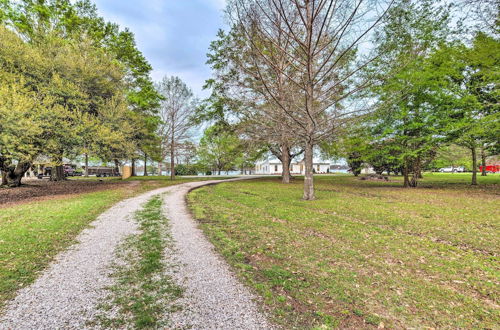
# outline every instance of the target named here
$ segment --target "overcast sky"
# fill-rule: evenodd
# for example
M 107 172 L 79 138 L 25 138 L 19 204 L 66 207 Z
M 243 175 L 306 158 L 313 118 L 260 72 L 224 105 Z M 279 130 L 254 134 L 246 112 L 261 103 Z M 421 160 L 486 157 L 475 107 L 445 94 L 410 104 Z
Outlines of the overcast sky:
M 127 27 L 134 33 L 138 47 L 143 53 L 153 67 L 152 77 L 156 81 L 160 80 L 164 75 L 176 75 L 185 81 L 197 96 L 204 97 L 208 95 L 207 91 L 202 91 L 202 87 L 206 79 L 210 77 L 210 68 L 205 65 L 207 52 L 210 42 L 215 39 L 218 29 L 224 28 L 223 11 L 225 4 L 225 0 L 149 0 L 145 1 L 129 0 L 94 0 L 100 13 L 106 20 L 117 23 L 123 28 Z

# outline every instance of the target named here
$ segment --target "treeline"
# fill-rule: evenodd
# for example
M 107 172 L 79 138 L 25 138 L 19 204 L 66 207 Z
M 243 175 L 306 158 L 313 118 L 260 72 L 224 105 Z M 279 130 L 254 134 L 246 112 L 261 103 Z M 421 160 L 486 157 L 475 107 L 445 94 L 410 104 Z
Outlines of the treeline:
M 313 156 L 321 152 L 326 155 L 347 158 L 355 173 L 363 163 L 403 174 L 405 187 L 415 187 L 424 167 L 434 159 L 440 148 L 454 143 L 469 148 L 474 164 L 478 150 L 492 154 L 498 153 L 500 132 L 498 104 L 499 58 L 499 7 L 495 1 L 469 1 L 393 0 L 356 1 L 344 0 L 234 0 L 229 2 L 226 11 L 231 29 L 219 32 L 217 40 L 212 42 L 208 56 L 214 77 L 206 82 L 212 92 L 211 96 L 198 111 L 198 119 L 211 122 L 225 129 L 208 131 L 212 135 L 234 133 L 241 139 L 252 141 L 251 148 L 260 145 L 278 157 L 283 163 L 283 183 L 289 182 L 289 164 L 294 156 L 303 154 L 305 163 L 304 200 L 314 199 Z
M 166 76 L 155 86 L 162 97 L 159 112 L 160 123 L 157 134 L 160 140 L 158 157 L 159 173 L 162 173 L 162 164 L 165 160 L 169 160 L 168 169 L 172 180 L 177 175 L 196 175 L 200 173 L 213 174 L 219 174 L 233 170 L 237 170 L 243 173 L 252 171 L 255 166 L 255 161 L 261 157 L 265 149 L 260 143 L 242 135 L 239 126 L 232 125 L 223 120 L 219 121 L 214 125 L 206 128 L 198 144 L 192 142 L 196 130 L 204 120 L 208 119 L 207 112 L 209 107 L 215 107 L 219 106 L 209 102 L 202 103 L 196 98 L 191 90 L 179 77 Z
M 344 155 L 355 174 L 360 172 L 362 164 L 370 164 L 376 172 L 392 172 L 404 175 L 404 186 L 416 187 L 424 169 L 429 169 L 438 155 L 453 145 L 468 149 L 472 173 L 472 184 L 477 184 L 478 158 L 484 163 L 487 155 L 498 155 L 500 151 L 499 83 L 500 79 L 500 45 L 498 37 L 498 7 L 482 8 L 497 13 L 497 21 L 483 25 L 452 29 L 451 22 L 460 18 L 453 15 L 453 7 L 427 2 L 415 2 L 405 1 L 402 5 L 392 8 L 384 27 L 378 37 L 378 51 L 380 56 L 370 69 L 380 76 L 377 82 L 368 90 L 367 95 L 380 103 L 368 116 L 354 120 L 346 126 L 344 134 L 325 146 L 327 153 Z
M 88 0 L 75 1 L 64 0 L 28 1 L 0 1 L 0 169 L 2 173 L 2 185 L 19 186 L 23 176 L 37 158 L 49 159 L 55 169 L 52 173 L 52 180 L 64 179 L 62 164 L 64 156 L 71 159 L 82 154 L 95 156 L 106 161 L 114 161 L 117 166 L 123 161 L 137 158 L 154 151 L 159 147 L 156 132 L 159 121 L 157 111 L 161 99 L 150 78 L 151 67 L 136 46 L 133 33 L 99 17 L 95 6 Z

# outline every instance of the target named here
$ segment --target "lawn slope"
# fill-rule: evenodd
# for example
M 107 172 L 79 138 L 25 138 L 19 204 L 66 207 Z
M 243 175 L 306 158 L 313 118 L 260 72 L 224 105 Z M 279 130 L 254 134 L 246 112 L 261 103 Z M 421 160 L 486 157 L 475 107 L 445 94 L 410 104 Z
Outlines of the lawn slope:
M 408 327 L 495 328 L 500 322 L 499 252 L 500 220 L 498 209 L 500 176 L 480 177 L 480 186 L 469 186 L 470 175 L 429 174 L 418 189 L 403 189 L 399 178 L 392 178 L 390 183 L 362 181 L 350 176 L 320 176 L 316 177 L 317 201 L 308 202 L 300 200 L 302 182 L 299 178 L 289 185 L 283 185 L 275 178 L 226 183 L 194 190 L 189 196 L 190 205 L 205 232 L 224 257 L 233 265 L 240 276 L 262 296 L 265 304 L 277 322 L 298 328 L 327 327 Z

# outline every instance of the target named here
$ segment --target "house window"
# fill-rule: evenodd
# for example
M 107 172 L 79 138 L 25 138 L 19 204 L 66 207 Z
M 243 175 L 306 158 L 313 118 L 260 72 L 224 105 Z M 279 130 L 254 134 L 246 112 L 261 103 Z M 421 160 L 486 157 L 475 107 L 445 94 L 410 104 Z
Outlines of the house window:
M 320 165 L 317 165 L 317 172 L 320 172 Z
M 277 172 L 278 170 L 278 165 L 275 165 L 274 167 L 274 171 Z

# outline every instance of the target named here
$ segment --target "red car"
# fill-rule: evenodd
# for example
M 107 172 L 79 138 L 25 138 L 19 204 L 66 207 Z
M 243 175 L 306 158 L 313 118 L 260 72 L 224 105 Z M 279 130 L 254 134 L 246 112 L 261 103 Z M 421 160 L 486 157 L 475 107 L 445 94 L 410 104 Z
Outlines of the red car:
M 496 164 L 498 165 L 487 165 L 486 168 L 486 172 L 492 173 L 496 173 L 500 172 L 500 165 Z M 483 167 L 483 166 L 480 166 L 480 170 L 482 173 Z

